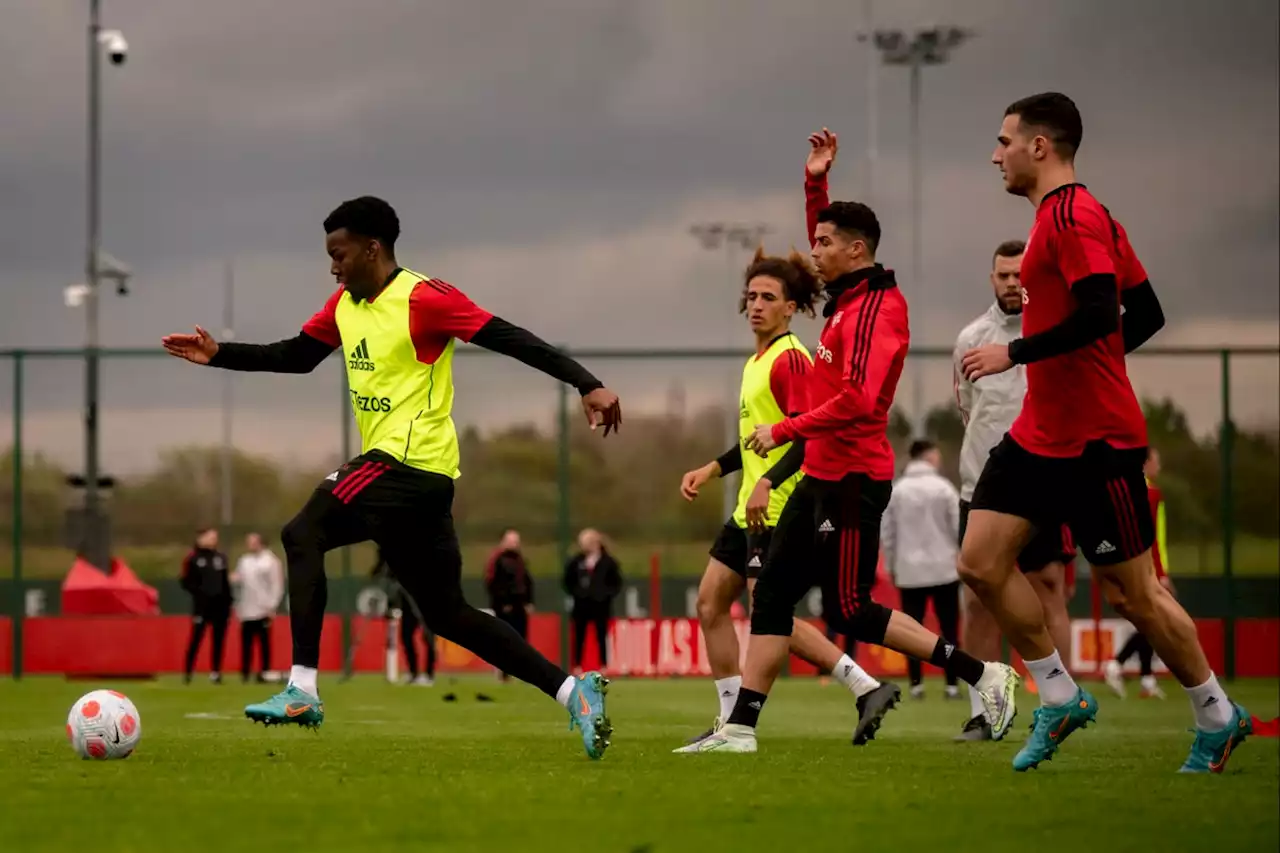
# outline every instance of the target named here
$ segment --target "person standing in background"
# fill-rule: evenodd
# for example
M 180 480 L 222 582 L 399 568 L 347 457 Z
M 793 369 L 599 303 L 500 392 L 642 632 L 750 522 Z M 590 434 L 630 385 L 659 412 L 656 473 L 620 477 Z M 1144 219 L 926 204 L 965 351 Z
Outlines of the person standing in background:
M 564 591 L 573 598 L 572 618 L 574 633 L 573 664 L 576 672 L 582 670 L 582 654 L 588 627 L 594 625 L 599 652 L 600 669 L 607 667 L 607 635 L 609 621 L 612 615 L 612 603 L 623 587 L 619 563 L 608 553 L 602 535 L 589 527 L 579 534 L 580 553 L 570 559 L 565 568 L 563 583 Z
M 214 527 L 206 527 L 198 531 L 193 549 L 182 562 L 181 585 L 192 597 L 192 630 L 185 660 L 184 683 L 190 683 L 196 659 L 206 628 L 212 629 L 212 658 L 210 670 L 210 682 L 221 684 L 221 671 L 226 630 L 230 615 L 232 600 L 226 555 L 218 550 L 219 534 Z
M 1139 658 L 1141 685 L 1140 697 L 1164 699 L 1165 695 L 1158 683 L 1153 670 L 1154 650 L 1145 636 L 1135 630 L 1129 638 L 1114 660 L 1108 661 L 1104 668 L 1105 681 L 1119 697 L 1125 698 L 1126 692 L 1123 674 L 1123 665 L 1135 653 Z M 1156 536 L 1152 551 L 1153 562 L 1158 581 L 1173 595 L 1174 589 L 1168 574 L 1168 555 L 1166 539 L 1167 522 L 1163 494 L 1155 482 L 1161 471 L 1160 455 L 1156 448 L 1150 447 L 1144 470 Z
M 959 492 L 940 472 L 942 454 L 932 441 L 916 439 L 909 448 L 909 461 L 893 488 L 891 497 L 881 520 L 881 541 L 886 568 L 900 592 L 903 612 L 922 624 L 928 604 L 931 599 L 943 639 L 953 646 L 958 644 L 960 584 L 957 567 L 959 520 Z M 921 661 L 908 656 L 911 697 L 924 699 Z M 957 700 L 960 696 L 955 675 L 947 673 L 945 696 Z
M 499 545 L 491 557 L 486 568 L 485 584 L 491 607 L 496 617 L 509 625 L 523 638 L 528 637 L 528 618 L 533 609 L 533 582 L 521 550 L 521 536 L 514 528 L 504 531 Z M 501 680 L 506 681 L 509 676 L 505 673 L 500 673 Z
M 405 590 L 394 578 L 380 548 L 378 558 L 370 574 L 373 579 L 386 586 L 388 615 L 398 620 L 400 640 L 408 673 L 406 682 L 414 686 L 433 687 L 437 660 L 436 636 L 421 620 L 419 608 Z M 421 627 L 426 655 L 425 670 L 422 670 L 414 637 Z
M 237 591 L 235 608 L 241 631 L 241 669 L 242 681 L 249 682 L 254 644 L 259 644 L 261 666 L 256 679 L 259 683 L 265 682 L 265 673 L 270 671 L 270 623 L 282 600 L 284 592 L 284 575 L 281 561 L 265 544 L 262 535 L 253 531 L 246 536 L 246 552 L 238 560 L 230 581 Z

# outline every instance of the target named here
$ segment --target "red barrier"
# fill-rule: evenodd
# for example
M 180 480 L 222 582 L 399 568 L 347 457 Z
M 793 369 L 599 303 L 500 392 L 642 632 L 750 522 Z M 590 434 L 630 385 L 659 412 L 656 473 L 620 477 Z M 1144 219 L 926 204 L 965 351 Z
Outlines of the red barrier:
M 0 616 L 0 674 L 8 674 L 12 672 L 12 624 L 9 618 Z

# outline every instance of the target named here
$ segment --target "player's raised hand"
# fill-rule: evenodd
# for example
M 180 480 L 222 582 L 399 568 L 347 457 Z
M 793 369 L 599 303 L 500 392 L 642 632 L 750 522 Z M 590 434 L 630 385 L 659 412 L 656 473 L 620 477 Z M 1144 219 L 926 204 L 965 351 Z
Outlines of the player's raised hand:
M 778 446 L 772 435 L 773 425 L 757 425 L 752 434 L 746 440 L 745 445 L 747 449 L 754 451 L 757 455 L 764 457 L 772 450 Z
M 969 381 L 973 382 L 982 377 L 1002 373 L 1012 368 L 1013 363 L 1009 356 L 1008 345 L 1002 344 L 989 344 L 969 350 L 962 359 L 962 370 Z
M 588 422 L 593 430 L 600 426 L 604 426 L 604 436 L 608 436 L 611 432 L 616 432 L 620 427 L 622 420 L 620 405 L 620 401 L 617 395 L 605 388 L 598 388 L 582 397 L 582 403 Z
M 697 469 L 685 473 L 682 478 L 680 491 L 685 500 L 691 502 L 697 498 L 701 487 L 719 474 L 719 463 L 714 461 Z
M 811 149 L 807 159 L 806 166 L 807 173 L 813 177 L 819 177 L 827 174 L 833 165 L 838 151 L 838 135 L 824 127 L 821 132 L 812 134 L 809 138 Z
M 190 361 L 197 364 L 207 365 L 218 351 L 219 345 L 201 326 L 195 326 L 195 334 L 176 334 L 165 336 L 162 340 L 163 347 L 170 355 Z

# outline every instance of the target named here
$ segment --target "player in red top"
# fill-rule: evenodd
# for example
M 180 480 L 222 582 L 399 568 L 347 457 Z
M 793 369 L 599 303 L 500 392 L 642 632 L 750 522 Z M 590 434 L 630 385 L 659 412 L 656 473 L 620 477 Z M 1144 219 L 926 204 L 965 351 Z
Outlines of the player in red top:
M 1250 732 L 1249 715 L 1228 699 L 1210 669 L 1191 618 L 1157 581 L 1151 558 L 1153 527 L 1143 470 L 1147 455 L 1146 423 L 1126 374 L 1125 357 L 1164 325 L 1159 303 L 1122 227 L 1075 177 L 1074 157 L 1083 136 L 1077 106 L 1063 94 L 1047 93 L 1022 99 L 1007 108 L 992 161 L 1003 171 L 1007 192 L 1028 198 L 1037 209 L 1021 270 L 1025 301 L 1022 339 L 970 350 L 961 365 L 971 381 L 1025 363 L 1028 388 L 1021 414 L 1004 440 L 993 450 L 974 492 L 969 524 L 961 553 L 961 575 L 995 616 L 1035 680 L 1041 699 L 1031 737 L 1013 761 L 1015 770 L 1026 770 L 1051 757 L 1067 736 L 1097 716 L 1097 700 L 1074 683 L 1047 630 L 1042 607 L 1026 579 L 1014 569 L 1015 558 L 1037 528 L 1067 523 L 1113 606 L 1146 636 L 1190 695 L 1198 732 L 1183 772 L 1221 772 L 1232 750 Z
M 763 568 L 754 591 L 750 641 L 739 695 L 725 727 L 681 752 L 756 752 L 755 726 L 769 690 L 787 658 L 795 605 L 817 584 L 840 622 L 836 630 L 861 642 L 885 646 L 937 665 L 981 692 L 993 730 L 1003 736 L 1014 714 L 1013 691 L 1017 678 L 1005 664 L 986 664 L 955 648 L 901 612 L 891 610 L 870 598 L 879 560 L 880 521 L 892 491 L 895 458 L 887 436 L 888 416 L 909 345 L 908 310 L 893 273 L 875 261 L 881 230 L 874 211 L 855 201 L 827 204 L 826 176 L 837 151 L 837 138 L 827 130 L 813 136 L 806 171 L 807 210 L 813 259 L 825 286 L 824 322 L 809 384 L 810 411 L 771 425 L 760 425 L 744 444 L 761 455 L 788 442 L 805 439 L 804 476 L 780 513 Z

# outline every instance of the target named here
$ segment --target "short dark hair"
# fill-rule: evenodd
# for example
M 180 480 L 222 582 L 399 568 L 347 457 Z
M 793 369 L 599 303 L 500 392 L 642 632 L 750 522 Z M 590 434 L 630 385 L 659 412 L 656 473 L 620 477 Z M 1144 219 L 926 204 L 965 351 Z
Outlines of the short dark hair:
M 912 442 L 909 447 L 908 454 L 910 459 L 915 460 L 919 459 L 932 450 L 936 449 L 937 445 L 932 440 L 924 439 L 917 439 Z
M 837 230 L 864 240 L 870 252 L 874 257 L 881 235 L 881 226 L 873 210 L 866 205 L 858 202 L 848 202 L 838 201 L 833 203 L 819 213 L 817 219 L 818 223 L 827 222 L 832 223 Z
M 758 276 L 768 276 L 782 282 L 784 299 L 795 302 L 798 311 L 809 316 L 815 316 L 815 306 L 823 299 L 822 284 L 807 258 L 793 248 L 787 258 L 766 255 L 763 246 L 759 246 L 744 274 L 744 289 L 739 304 L 740 313 L 746 311 L 746 290 L 751 281 Z
M 1047 92 L 1020 99 L 1009 106 L 1005 112 L 1005 116 L 1018 115 L 1020 126 L 1035 128 L 1045 134 L 1052 142 L 1057 153 L 1065 159 L 1073 159 L 1082 141 L 1083 130 L 1081 116 L 1075 103 L 1066 95 L 1055 92 Z
M 394 245 L 400 234 L 400 224 L 397 214 L 390 204 L 379 198 L 371 196 L 364 196 L 342 202 L 325 220 L 324 226 L 327 235 L 343 228 L 355 235 L 376 240 L 391 254 L 394 250 Z
M 992 260 L 993 266 L 998 257 L 1012 258 L 1020 256 L 1025 253 L 1026 245 L 1026 241 L 1014 239 L 1005 241 L 998 245 L 994 252 Z

